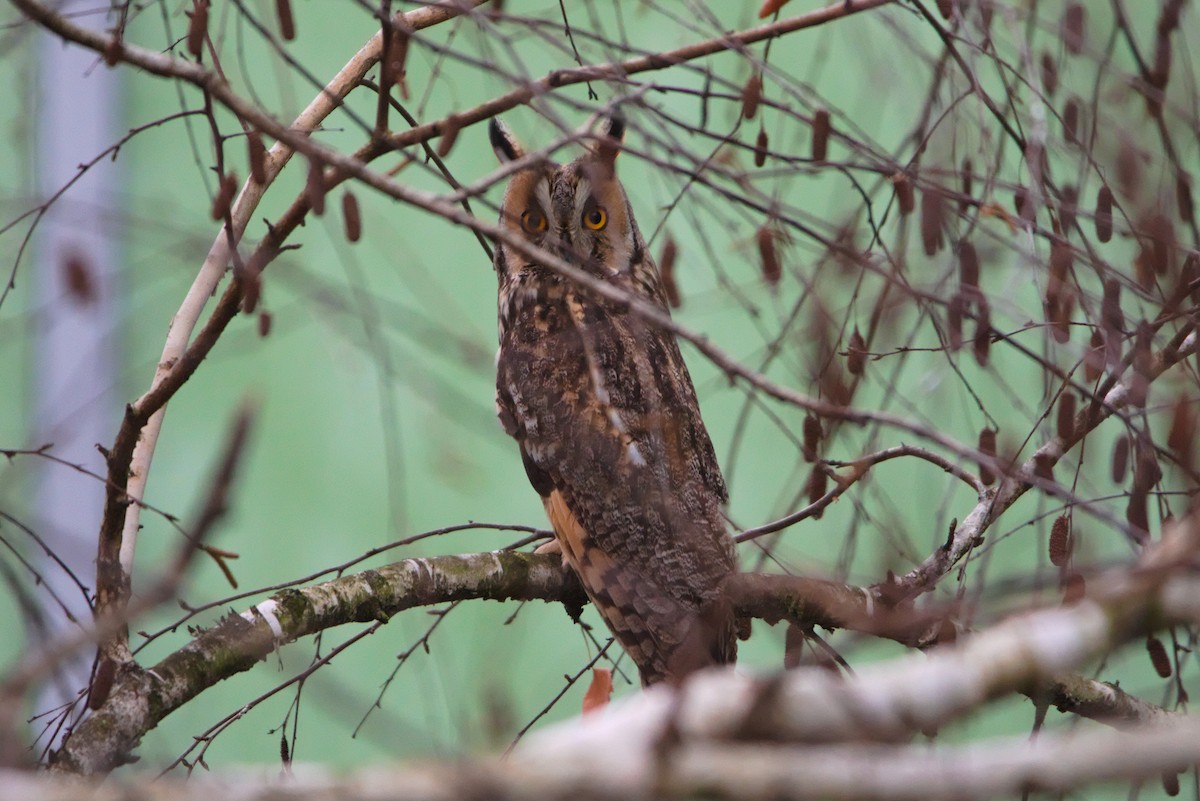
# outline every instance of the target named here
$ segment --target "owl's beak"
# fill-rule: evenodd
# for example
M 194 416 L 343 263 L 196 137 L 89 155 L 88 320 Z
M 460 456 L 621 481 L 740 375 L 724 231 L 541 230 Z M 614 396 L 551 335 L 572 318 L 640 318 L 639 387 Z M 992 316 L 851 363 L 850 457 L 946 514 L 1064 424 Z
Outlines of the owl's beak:
M 572 248 L 564 237 L 565 232 L 556 230 L 542 241 L 541 246 L 546 250 L 562 260 L 570 262 L 576 258 Z

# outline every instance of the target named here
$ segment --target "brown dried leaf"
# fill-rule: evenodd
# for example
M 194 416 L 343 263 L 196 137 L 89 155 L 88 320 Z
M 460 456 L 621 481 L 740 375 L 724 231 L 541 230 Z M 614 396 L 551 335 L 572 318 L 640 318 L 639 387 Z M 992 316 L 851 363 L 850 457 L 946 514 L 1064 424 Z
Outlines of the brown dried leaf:
M 582 713 L 586 715 L 604 707 L 608 704 L 613 691 L 612 674 L 611 668 L 593 667 L 592 672 L 592 679 L 586 692 L 582 704 Z
M 1086 15 L 1081 3 L 1071 3 L 1065 11 L 1062 23 L 1062 36 L 1065 48 L 1070 54 L 1077 55 L 1082 52 L 1085 40 Z
M 1180 219 L 1186 223 L 1190 222 L 1194 214 L 1194 206 L 1191 188 L 1190 176 L 1180 170 L 1176 177 L 1176 193 L 1177 209 Z
M 264 310 L 259 313 L 257 321 L 257 325 L 258 333 L 261 338 L 267 337 L 270 333 L 272 325 L 273 319 L 271 314 Z
M 857 376 L 863 375 L 866 360 L 865 341 L 861 334 L 856 326 L 849 342 L 847 357 L 847 369 L 850 374 Z
M 1071 533 L 1069 516 L 1064 514 L 1056 518 L 1052 526 L 1049 542 L 1049 558 L 1053 566 L 1062 568 L 1067 565 L 1072 554 L 1074 542 Z
M 904 216 L 911 214 L 915 207 L 915 201 L 913 185 L 908 175 L 902 172 L 898 172 L 891 177 L 900 214 Z
M 62 278 L 69 298 L 78 305 L 85 307 L 93 305 L 98 300 L 98 292 L 94 276 L 94 270 L 83 255 L 77 251 L 70 251 L 61 262 Z
M 1070 441 L 1073 437 L 1075 429 L 1076 403 L 1076 397 L 1069 391 L 1064 391 L 1060 397 L 1057 411 L 1056 432 L 1058 437 L 1065 442 Z
M 1111 190 L 1106 184 L 1101 186 L 1098 192 L 1094 223 L 1097 238 L 1104 243 L 1111 241 L 1113 230 L 1113 195 Z
M 198 59 L 202 56 L 204 43 L 207 35 L 208 21 L 208 15 L 210 0 L 194 0 L 186 38 L 186 47 L 189 54 Z
M 993 460 L 996 454 L 997 432 L 993 429 L 985 428 L 980 431 L 978 442 L 978 450 Z M 996 477 L 991 466 L 990 460 L 980 460 L 978 467 L 981 481 L 986 485 L 990 485 L 995 482 Z
M 439 139 L 438 145 L 436 151 L 439 158 L 443 158 L 447 156 L 453 147 L 461 127 L 461 123 L 456 116 L 451 116 L 447 121 Z
M 814 114 L 812 126 L 812 160 L 821 162 L 826 160 L 828 145 L 828 141 L 831 129 L 831 120 L 829 110 L 819 109 Z
M 765 0 L 759 11 L 759 18 L 762 19 L 777 13 L 789 0 Z
M 1078 197 L 1077 189 L 1072 185 L 1064 185 L 1060 193 L 1059 215 L 1063 236 L 1067 235 L 1075 229 L 1077 219 Z
M 1111 342 L 1113 337 L 1123 333 L 1125 324 L 1120 298 L 1121 292 L 1121 283 L 1115 278 L 1109 278 L 1104 282 L 1101 312 L 1102 325 L 1106 333 L 1106 340 Z
M 308 167 L 306 190 L 306 196 L 309 202 L 312 213 L 317 216 L 323 215 L 325 208 L 325 191 L 324 170 L 322 164 L 317 160 L 310 157 Z
M 1067 285 L 1073 265 L 1074 252 L 1070 245 L 1064 240 L 1056 238 L 1052 240 L 1049 261 L 1049 278 L 1047 292 L 1048 297 L 1057 297 L 1068 289 Z
M 1142 171 L 1141 158 L 1133 143 L 1128 137 L 1122 136 L 1118 147 L 1115 168 L 1117 183 L 1125 198 L 1133 198 L 1138 192 L 1141 185 Z
M 1055 459 L 1050 454 L 1040 453 L 1034 455 L 1034 475 L 1039 478 L 1045 481 L 1054 481 L 1053 471 L 1055 464 Z
M 762 275 L 767 284 L 772 287 L 777 286 L 782 276 L 782 270 L 776 249 L 774 233 L 769 226 L 765 225 L 756 230 L 756 240 L 759 250 Z
M 1077 96 L 1072 95 L 1066 102 L 1063 112 L 1063 131 L 1064 139 L 1070 143 L 1079 143 L 1078 132 L 1081 103 Z
M 290 0 L 276 0 L 276 11 L 281 37 L 286 41 L 291 41 L 295 39 L 296 34 L 294 17 L 292 11 Z
M 799 667 L 802 662 L 803 649 L 806 641 L 806 636 L 804 630 L 793 623 L 788 623 L 785 635 L 784 669 L 793 669 Z
M 1175 250 L 1177 241 L 1173 224 L 1164 214 L 1154 213 L 1140 222 L 1139 227 L 1139 232 L 1146 240 L 1147 254 L 1151 261 L 1151 265 L 1154 275 L 1163 276 L 1169 272 L 1172 266 L 1172 256 Z
M 927 256 L 934 256 L 942 246 L 943 242 L 942 228 L 945 217 L 945 206 L 943 193 L 936 187 L 929 187 L 922 192 L 920 228 L 924 251 Z
M 841 372 L 840 363 L 836 361 L 829 361 L 820 375 L 820 391 L 829 402 L 841 406 L 846 406 L 850 400 L 850 392 Z
M 1149 75 L 1149 83 L 1156 91 L 1163 92 L 1169 83 L 1172 57 L 1172 47 L 1169 35 L 1160 32 L 1156 38 L 1153 66 Z
M 1045 95 L 1049 98 L 1055 94 L 1058 86 L 1058 75 L 1056 59 L 1052 53 L 1048 50 L 1044 50 L 1041 56 L 1040 64 L 1041 70 L 1041 77 Z
M 816 464 L 810 474 L 807 488 L 808 490 L 808 500 L 809 504 L 815 504 L 826 494 L 828 486 L 828 477 L 824 470 L 822 465 Z M 822 518 L 823 510 L 819 510 L 812 515 L 813 520 Z
M 1030 197 L 1028 189 L 1024 187 L 1018 187 L 1014 192 L 1013 205 L 1017 217 L 1028 222 L 1034 222 L 1036 218 L 1036 205 L 1030 202 Z
M 399 90 L 402 98 L 408 100 L 408 92 L 406 78 L 406 64 L 409 47 L 409 36 L 407 31 L 398 26 L 392 28 L 385 59 L 381 65 L 381 80 L 384 87 L 396 86 Z
M 681 308 L 681 298 L 674 274 L 674 267 L 677 255 L 677 244 L 668 233 L 665 237 L 659 261 L 659 271 L 661 284 L 668 303 L 671 308 Z
M 356 197 L 350 190 L 346 190 L 342 197 L 342 208 L 345 236 L 350 243 L 360 241 L 362 229 L 361 215 Z
M 1148 490 L 1154 487 L 1162 478 L 1162 472 L 1158 462 L 1156 448 L 1144 432 L 1135 443 L 1135 457 L 1133 483 L 1134 488 Z
M 767 158 L 769 143 L 768 136 L 764 127 L 760 126 L 760 130 L 756 138 L 754 149 L 754 162 L 755 166 L 760 168 L 764 166 Z
M 1154 258 L 1150 248 L 1146 243 L 1142 243 L 1134 260 L 1134 273 L 1139 286 L 1144 290 L 1151 290 L 1155 284 L 1154 266 L 1153 262 Z
M 1171 661 L 1161 640 L 1153 636 L 1148 636 L 1146 643 L 1146 649 L 1152 664 L 1160 678 L 1169 678 L 1172 674 L 1172 668 Z
M 822 427 L 819 419 L 810 412 L 805 417 L 803 423 L 803 451 L 805 459 L 810 463 L 816 461 L 819 444 L 823 434 Z
M 1111 477 L 1114 483 L 1123 483 L 1127 474 L 1129 452 L 1130 450 L 1130 438 L 1126 435 L 1119 435 L 1115 441 L 1111 461 Z
M 960 282 L 963 292 L 969 294 L 978 290 L 979 278 L 979 261 L 977 252 L 973 244 L 967 240 L 960 240 L 957 250 L 960 272 Z
M 230 211 L 230 206 L 237 190 L 237 176 L 231 172 L 221 176 L 211 210 L 212 220 L 223 220 Z
M 1104 336 L 1099 329 L 1093 329 L 1090 341 L 1090 345 L 1084 356 L 1085 382 L 1094 383 L 1102 376 L 1105 363 L 1105 347 Z
M 985 298 L 981 295 L 976 298 L 976 306 L 977 310 L 975 334 L 973 340 L 974 356 L 978 364 L 982 367 L 986 367 L 988 363 L 992 334 L 990 323 L 990 310 Z
M 763 87 L 762 73 L 755 71 L 749 78 L 743 88 L 742 97 L 742 117 L 747 120 L 753 119 L 757 112 L 761 99 Z
M 251 179 L 261 186 L 267 182 L 266 163 L 267 152 L 261 133 L 256 130 L 252 130 L 247 133 L 247 141 L 248 157 Z
M 1063 583 L 1063 605 L 1068 606 L 1080 601 L 1086 596 L 1086 582 L 1083 576 L 1078 573 L 1072 573 L 1066 577 Z
M 1192 407 L 1192 402 L 1187 395 L 1181 395 L 1175 402 L 1172 411 L 1172 421 L 1168 436 L 1168 445 L 1176 455 L 1182 465 L 1190 471 L 1193 465 L 1194 448 L 1197 431 L 1194 411 Z
M 254 313 L 261 298 L 262 289 L 261 270 L 261 259 L 252 257 L 249 261 L 242 265 L 242 268 L 235 271 L 236 276 L 241 280 L 241 300 L 240 304 L 242 312 L 248 315 Z
M 947 345 L 951 352 L 956 352 L 963 346 L 963 319 L 966 311 L 967 303 L 966 295 L 960 291 L 950 298 L 947 309 Z
M 1057 344 L 1064 344 L 1069 341 L 1072 327 L 1071 320 L 1074 309 L 1075 293 L 1068 287 L 1058 296 L 1048 310 L 1048 318 L 1051 325 L 1050 331 Z

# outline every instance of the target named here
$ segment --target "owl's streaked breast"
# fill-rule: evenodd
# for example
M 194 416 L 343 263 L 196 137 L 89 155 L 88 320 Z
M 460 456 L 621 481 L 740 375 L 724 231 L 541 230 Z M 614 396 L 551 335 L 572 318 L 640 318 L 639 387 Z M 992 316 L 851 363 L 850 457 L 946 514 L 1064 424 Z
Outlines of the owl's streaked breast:
M 722 583 L 736 568 L 735 551 L 720 510 L 728 495 L 685 363 L 672 334 L 646 322 L 625 305 L 598 298 L 499 242 L 496 253 L 500 347 L 497 360 L 497 406 L 503 427 L 517 442 L 529 481 L 541 497 L 566 557 L 611 630 L 639 667 L 643 682 L 678 681 L 697 668 L 734 661 L 736 653 L 733 616 Z M 654 267 L 612 163 L 617 148 L 604 146 L 566 166 L 541 165 L 513 176 L 505 194 L 501 220 L 511 231 L 583 269 L 668 311 Z M 522 157 L 524 151 L 499 127 L 492 128 L 493 145 L 503 161 Z

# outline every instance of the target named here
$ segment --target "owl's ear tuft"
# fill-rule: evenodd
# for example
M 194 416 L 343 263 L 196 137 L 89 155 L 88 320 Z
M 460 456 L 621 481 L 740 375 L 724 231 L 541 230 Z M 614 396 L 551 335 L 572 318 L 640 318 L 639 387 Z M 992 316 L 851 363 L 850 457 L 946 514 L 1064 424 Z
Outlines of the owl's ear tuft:
M 618 112 L 614 112 L 606 118 L 602 127 L 603 132 L 606 136 L 615 140 L 618 144 L 624 141 L 625 129 L 625 122 L 622 116 Z
M 596 152 L 601 159 L 610 163 L 614 162 L 621 149 L 625 132 L 625 121 L 619 113 L 614 112 L 602 120 L 600 126 L 600 137 Z
M 497 118 L 492 118 L 489 122 L 488 130 L 490 142 L 498 159 L 502 163 L 516 160 L 525 155 L 525 151 L 507 126 Z

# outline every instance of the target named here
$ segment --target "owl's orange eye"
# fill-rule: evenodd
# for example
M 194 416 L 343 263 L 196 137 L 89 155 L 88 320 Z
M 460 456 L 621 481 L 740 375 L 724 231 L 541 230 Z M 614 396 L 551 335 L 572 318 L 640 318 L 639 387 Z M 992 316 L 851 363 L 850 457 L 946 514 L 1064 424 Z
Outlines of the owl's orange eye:
M 596 231 L 602 230 L 607 225 L 607 216 L 605 210 L 600 207 L 595 207 L 583 214 L 583 223 L 588 229 Z
M 547 220 L 544 214 L 536 209 L 532 209 L 524 211 L 520 217 L 522 226 L 527 233 L 539 233 L 544 232 L 547 228 Z

